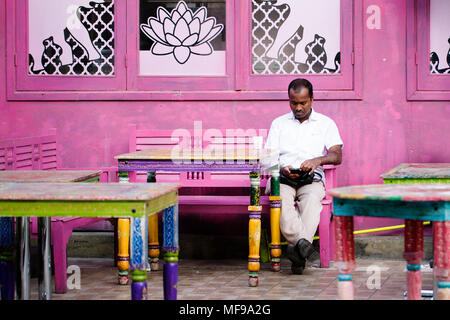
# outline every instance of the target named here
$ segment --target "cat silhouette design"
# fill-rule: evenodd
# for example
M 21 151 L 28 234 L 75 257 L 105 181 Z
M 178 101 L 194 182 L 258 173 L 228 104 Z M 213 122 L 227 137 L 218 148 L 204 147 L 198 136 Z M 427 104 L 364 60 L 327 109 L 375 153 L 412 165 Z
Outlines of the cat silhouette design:
M 340 50 L 340 28 L 330 27 L 330 22 L 336 21 L 340 26 L 340 4 L 339 0 L 279 0 L 275 3 L 266 1 L 276 7 L 287 5 L 289 8 L 289 14 L 279 28 L 273 43 L 266 52 L 266 57 L 274 59 L 278 59 L 281 48 L 293 37 L 295 36 L 299 28 L 303 28 L 303 34 L 300 42 L 296 45 L 294 59 L 295 63 L 307 63 L 308 55 L 305 46 L 314 40 L 316 34 L 326 40 L 327 45 L 323 48 L 329 56 L 334 58 Z M 325 64 L 326 68 L 333 69 L 335 63 L 331 58 Z
M 42 44 L 51 38 L 52 45 L 58 45 L 61 49 L 59 60 L 64 65 L 73 63 L 72 53 L 71 48 L 65 40 L 64 30 L 67 28 L 76 40 L 84 47 L 88 54 L 90 60 L 98 59 L 101 56 L 92 43 L 88 31 L 79 20 L 79 7 L 93 7 L 96 2 L 104 2 L 100 1 L 94 2 L 90 0 L 29 0 L 29 21 L 30 25 L 29 32 L 29 52 L 32 56 L 34 61 L 34 70 L 39 70 L 45 68 L 41 58 L 43 50 Z M 44 50 L 50 49 L 51 45 L 47 43 L 48 48 L 44 46 Z M 52 68 L 48 64 L 46 68 Z M 46 52 L 47 55 L 52 52 Z

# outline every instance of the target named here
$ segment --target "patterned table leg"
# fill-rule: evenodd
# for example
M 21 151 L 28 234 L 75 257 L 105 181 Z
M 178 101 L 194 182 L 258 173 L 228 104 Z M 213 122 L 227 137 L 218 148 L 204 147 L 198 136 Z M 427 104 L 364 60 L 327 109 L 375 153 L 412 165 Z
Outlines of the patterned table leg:
M 260 172 L 250 172 L 251 192 L 250 198 L 249 215 L 249 249 L 248 264 L 249 276 L 248 283 L 250 287 L 256 287 L 258 284 L 258 274 L 260 267 L 260 257 L 259 253 L 261 233 L 261 214 L 262 208 L 260 205 Z
M 160 249 L 158 235 L 158 215 L 157 214 L 149 216 L 149 224 L 148 228 L 149 232 L 148 246 L 149 250 L 148 254 L 149 256 L 149 262 L 151 271 L 155 271 L 159 270 L 159 261 Z M 147 183 L 156 183 L 156 172 L 147 172 Z
M 132 281 L 131 288 L 131 300 L 147 300 L 148 295 L 147 280 L 148 250 L 147 244 L 148 234 L 147 235 L 148 218 L 146 214 L 143 218 L 131 218 L 130 229 L 130 246 L 131 250 L 130 263 L 131 277 Z
M 148 243 L 149 253 L 148 251 L 150 267 L 151 271 L 158 271 L 159 269 L 159 257 L 160 253 L 158 237 L 158 214 L 154 214 L 149 217 L 149 223 L 148 227 L 149 233 Z
M 129 252 L 130 230 L 130 219 L 118 219 L 117 230 L 118 228 L 118 261 L 117 266 L 119 271 L 118 278 L 118 283 L 121 285 L 127 285 L 129 281 L 129 269 L 130 265 L 129 258 Z
M 168 208 L 163 211 L 163 241 L 164 261 L 163 272 L 164 294 L 164 300 L 177 300 L 178 266 L 179 242 L 178 219 L 178 203 Z
M 437 297 L 434 299 L 441 300 L 450 300 L 450 221 L 434 221 L 433 224 L 434 230 L 433 234 L 434 250 L 434 261 L 433 272 L 435 277 L 436 277 L 438 289 L 437 290 Z
M 354 257 L 353 219 L 353 216 L 339 216 L 334 216 L 335 226 L 335 257 L 336 261 L 335 265 L 338 269 L 339 274 L 338 277 L 338 297 L 342 300 L 354 300 L 354 290 L 352 278 L 352 272 L 356 265 Z
M 269 197 L 270 203 L 270 214 L 271 236 L 271 255 L 272 259 L 271 263 L 272 271 L 276 272 L 280 271 L 281 252 L 281 239 L 279 221 L 280 223 L 281 205 L 280 189 L 279 174 L 279 170 L 278 166 L 271 171 L 271 196 Z
M 424 257 L 423 244 L 423 222 L 418 220 L 413 220 L 405 219 L 404 246 L 404 251 L 403 256 L 407 263 L 407 294 L 408 300 L 421 300 L 421 284 L 422 280 L 420 266 L 421 268 L 421 261 Z
M 0 220 L 0 284 L 1 300 L 14 300 L 14 287 L 15 283 L 14 278 L 15 277 L 14 270 L 13 254 L 14 240 L 14 229 L 13 225 L 14 223 L 13 218 L 1 217 Z
M 118 283 L 121 285 L 127 285 L 129 282 L 129 270 L 130 264 L 129 259 L 130 225 L 130 220 L 127 218 L 118 218 L 117 221 L 118 245 L 118 255 L 117 259 L 118 275 Z M 119 183 L 129 183 L 129 173 L 124 171 L 119 171 L 118 174 L 119 179 Z

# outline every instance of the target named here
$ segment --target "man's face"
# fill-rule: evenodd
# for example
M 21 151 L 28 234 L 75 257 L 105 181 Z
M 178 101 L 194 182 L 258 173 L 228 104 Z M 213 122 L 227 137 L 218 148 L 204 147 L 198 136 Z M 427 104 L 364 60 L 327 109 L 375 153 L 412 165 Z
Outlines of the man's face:
M 296 119 L 302 122 L 308 119 L 312 111 L 311 106 L 314 99 L 309 97 L 309 89 L 302 87 L 299 92 L 294 91 L 290 88 L 289 93 L 290 107 Z

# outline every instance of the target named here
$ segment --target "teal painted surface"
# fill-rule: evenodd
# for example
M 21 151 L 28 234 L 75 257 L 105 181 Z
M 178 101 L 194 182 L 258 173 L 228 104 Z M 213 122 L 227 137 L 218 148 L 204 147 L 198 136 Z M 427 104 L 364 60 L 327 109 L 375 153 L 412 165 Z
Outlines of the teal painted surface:
M 450 204 L 446 202 L 411 202 L 380 200 L 366 200 L 344 199 L 334 198 L 333 201 L 334 211 L 334 215 L 347 216 L 360 216 L 375 217 L 392 218 L 405 219 L 440 221 L 446 221 L 450 220 Z
M 407 264 L 407 270 L 410 271 L 420 271 L 421 265 L 419 264 Z
M 338 278 L 339 281 L 351 281 L 352 279 L 352 274 L 339 274 L 337 278 Z
M 439 288 L 450 288 L 450 281 L 440 281 L 442 282 L 438 282 L 438 284 L 437 284 Z

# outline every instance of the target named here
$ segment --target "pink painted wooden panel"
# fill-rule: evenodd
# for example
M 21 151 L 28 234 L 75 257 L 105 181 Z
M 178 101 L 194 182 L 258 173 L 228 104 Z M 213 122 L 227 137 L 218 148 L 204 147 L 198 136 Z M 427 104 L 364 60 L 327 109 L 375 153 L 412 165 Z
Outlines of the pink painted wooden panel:
M 248 16 L 248 3 L 235 0 L 227 2 L 227 77 L 190 77 L 188 82 L 185 77 L 147 77 L 138 75 L 139 65 L 138 52 L 138 1 L 129 1 L 125 10 L 125 1 L 116 1 L 116 68 L 117 73 L 115 77 L 83 77 L 83 81 L 74 76 L 48 76 L 42 81 L 43 76 L 27 76 L 27 53 L 26 0 L 20 0 L 17 4 L 13 2 L 7 2 L 7 27 L 12 32 L 7 32 L 8 52 L 7 59 L 9 71 L 13 78 L 7 84 L 8 98 L 12 100 L 158 100 L 234 100 L 238 99 L 249 100 L 285 100 L 284 86 L 277 87 L 273 81 L 266 77 L 254 82 L 246 68 L 249 47 L 242 46 L 245 42 L 244 24 L 249 22 L 241 16 Z M 345 72 L 338 76 L 329 76 L 309 75 L 318 84 L 315 99 L 361 99 L 362 45 L 361 21 L 352 17 L 361 15 L 360 4 L 356 2 L 354 10 L 349 3 L 353 0 L 342 0 L 344 4 L 342 9 L 345 16 L 351 18 L 342 20 L 344 25 L 342 55 L 346 55 L 347 59 L 342 59 L 342 68 Z M 256 84 L 261 80 L 268 85 L 265 92 L 264 87 Z M 347 36 L 354 34 L 354 38 L 347 42 Z M 293 78 L 288 76 L 279 78 L 286 81 Z M 125 87 L 125 71 L 127 75 L 128 87 Z M 16 27 L 20 37 L 16 37 Z M 80 91 L 60 91 L 68 89 Z M 126 56 L 124 46 L 127 42 Z M 122 16 L 126 10 L 127 17 Z M 247 91 L 233 91 L 233 89 L 242 90 Z M 18 27 L 24 24 L 24 28 Z M 354 27 L 350 25 L 354 22 Z
M 359 60 L 360 57 L 352 56 L 356 52 L 355 47 L 361 47 L 361 26 L 360 19 L 356 18 L 361 14 L 361 6 L 360 1 L 341 0 L 341 38 L 340 42 L 341 58 L 341 73 L 337 75 L 307 74 L 302 76 L 313 82 L 317 91 L 322 90 L 329 90 L 342 91 L 347 90 L 352 91 L 355 98 L 360 94 L 354 85 L 358 83 L 359 78 L 355 78 L 361 70 L 359 69 L 354 70 L 353 59 Z M 238 83 L 240 88 L 248 90 L 282 90 L 286 89 L 289 82 L 300 75 L 256 75 L 252 74 L 251 60 L 252 56 L 251 43 L 252 32 L 248 31 L 239 43 L 240 49 L 240 70 L 243 70 L 238 75 Z M 242 20 L 243 30 L 252 30 L 251 23 L 251 5 L 250 1 L 241 1 L 239 4 L 239 10 L 242 16 L 248 18 Z
M 444 91 L 450 85 L 450 76 L 447 74 L 431 74 L 430 71 L 430 4 L 429 0 L 416 0 L 417 2 L 416 12 L 417 22 L 417 52 L 418 66 L 417 64 L 418 72 L 418 90 L 422 91 L 426 90 L 439 91 Z M 450 97 L 450 95 L 446 98 Z
M 59 167 L 60 161 L 58 154 L 56 139 L 56 130 L 51 130 L 50 135 L 13 139 L 0 141 L 0 170 L 51 170 Z
M 125 65 L 126 35 L 126 24 L 125 19 L 126 5 L 126 1 L 115 1 L 114 34 L 114 72 L 114 76 L 60 76 L 50 75 L 46 76 L 32 75 L 28 75 L 28 55 L 29 49 L 28 42 L 28 0 L 6 1 L 8 16 L 8 30 L 17 30 L 8 35 L 9 68 L 10 76 L 16 80 L 16 84 L 13 83 L 9 90 L 23 90 L 27 91 L 75 90 L 91 91 L 108 90 L 122 90 L 126 89 L 126 70 Z
M 409 100 L 450 100 L 450 95 L 449 88 L 450 78 L 448 74 L 440 75 L 430 74 L 430 5 L 429 0 L 412 0 L 406 2 L 406 9 L 407 23 L 406 27 L 407 37 L 407 53 L 406 57 L 407 63 L 407 96 Z
M 235 49 L 234 45 L 235 41 L 235 28 L 239 22 L 235 15 L 235 4 L 238 0 L 227 0 L 226 5 L 226 75 L 222 76 L 192 76 L 188 77 L 184 76 L 143 76 L 139 74 L 139 15 L 139 6 L 138 1 L 129 1 L 127 7 L 127 25 L 128 41 L 127 50 L 128 72 L 127 84 L 129 90 L 161 91 L 204 90 L 231 90 L 235 89 Z

